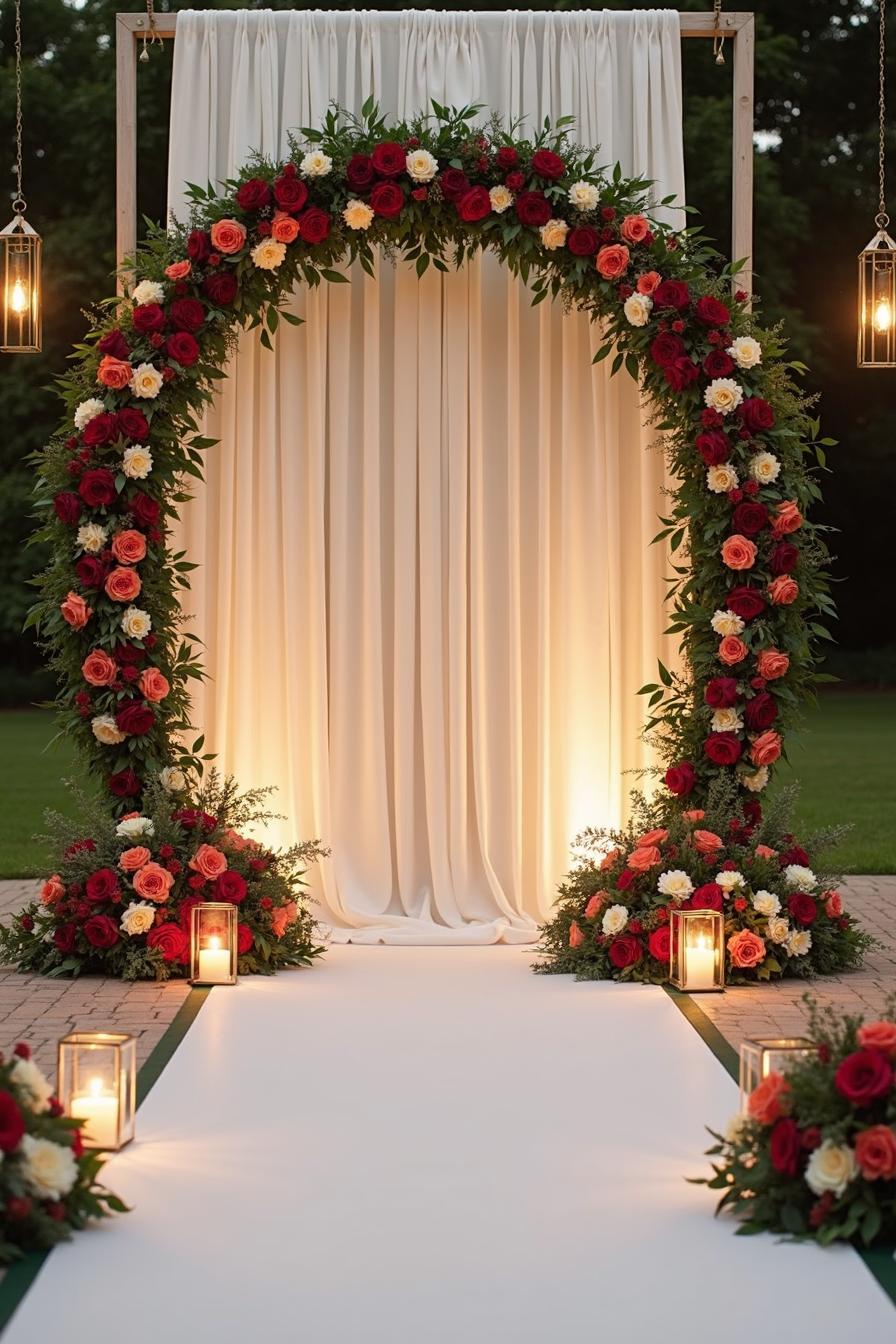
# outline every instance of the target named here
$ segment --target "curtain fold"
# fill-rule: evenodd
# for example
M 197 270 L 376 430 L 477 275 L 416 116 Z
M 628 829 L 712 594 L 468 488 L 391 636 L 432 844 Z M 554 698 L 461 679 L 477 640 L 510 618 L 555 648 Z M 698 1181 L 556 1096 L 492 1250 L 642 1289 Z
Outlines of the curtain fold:
M 178 540 L 200 565 L 186 599 L 212 678 L 195 696 L 195 718 L 224 767 L 248 782 L 273 782 L 287 820 L 269 838 L 320 834 L 334 849 L 317 882 L 336 937 L 395 942 L 531 941 L 569 859 L 569 838 L 584 825 L 618 821 L 629 785 L 621 771 L 648 763 L 636 690 L 670 652 L 662 636 L 664 556 L 649 544 L 663 505 L 664 468 L 631 379 L 590 363 L 599 337 L 585 317 L 531 304 L 525 288 L 488 256 L 447 277 L 379 263 L 377 276 L 292 297 L 304 327 L 281 325 L 273 355 L 244 334 L 203 432 L 222 440 L 207 456 L 207 483 L 183 511 Z M 411 116 L 431 103 L 480 103 L 510 121 L 574 115 L 576 140 L 600 147 L 599 162 L 654 179 L 657 195 L 684 198 L 678 15 L 673 11 L 557 13 L 183 11 L 178 18 L 171 117 L 169 206 L 184 218 L 184 184 L 234 177 L 252 150 L 283 157 L 291 130 L 319 123 L 331 101 L 356 111 L 371 92 L 387 116 Z

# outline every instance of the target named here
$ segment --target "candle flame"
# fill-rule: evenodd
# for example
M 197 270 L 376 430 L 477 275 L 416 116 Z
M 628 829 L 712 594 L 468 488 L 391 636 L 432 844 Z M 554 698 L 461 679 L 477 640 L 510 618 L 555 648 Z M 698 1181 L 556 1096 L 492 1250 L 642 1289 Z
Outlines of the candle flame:
M 883 298 L 876 304 L 874 314 L 874 324 L 875 328 L 878 332 L 883 334 L 889 332 L 892 325 L 892 313 L 889 299 Z
M 91 1079 L 89 1084 L 90 1092 L 93 1097 L 98 1097 L 102 1094 L 103 1088 L 102 1079 L 97 1077 Z
M 699 934 L 697 939 L 696 946 L 698 950 L 707 950 L 709 946 L 707 937 L 703 934 Z
M 209 938 L 208 945 L 210 949 L 219 950 L 221 947 L 221 940 L 218 936 L 214 935 Z
M 28 307 L 28 296 L 25 288 L 20 280 L 16 280 L 13 286 L 10 301 L 10 308 L 15 314 L 20 315 L 24 313 Z

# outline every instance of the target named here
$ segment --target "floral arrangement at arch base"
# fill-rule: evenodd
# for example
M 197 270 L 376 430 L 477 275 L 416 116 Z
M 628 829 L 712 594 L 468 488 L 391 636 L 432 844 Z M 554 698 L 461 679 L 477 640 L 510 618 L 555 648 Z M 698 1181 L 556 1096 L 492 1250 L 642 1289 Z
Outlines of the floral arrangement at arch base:
M 29 1045 L 20 1042 L 8 1059 L 0 1057 L 0 1264 L 7 1265 L 29 1251 L 48 1250 L 93 1220 L 128 1210 L 121 1200 L 97 1182 L 104 1160 L 99 1153 L 83 1149 L 78 1122 L 65 1116 L 49 1082 L 31 1057 Z
M 772 1071 L 749 1096 L 747 1116 L 736 1115 L 724 1136 L 710 1131 L 716 1143 L 707 1154 L 713 1158 L 713 1176 L 695 1181 L 722 1192 L 717 1211 L 728 1210 L 740 1221 L 739 1234 L 771 1231 L 826 1244 L 846 1240 L 863 1246 L 896 1241 L 896 995 L 888 1000 L 883 1021 L 865 1022 L 853 1016 L 836 1019 L 807 998 L 809 1009 L 809 1038 L 818 1046 L 815 1055 L 793 1061 L 785 1076 Z

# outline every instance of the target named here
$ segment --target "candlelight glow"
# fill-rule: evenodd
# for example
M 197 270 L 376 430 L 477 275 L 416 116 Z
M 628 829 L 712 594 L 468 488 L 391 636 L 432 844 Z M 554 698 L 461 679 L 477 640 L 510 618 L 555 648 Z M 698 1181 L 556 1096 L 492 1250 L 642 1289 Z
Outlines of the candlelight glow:
M 27 292 L 19 279 L 13 285 L 10 301 L 10 306 L 13 312 L 19 315 L 27 311 L 29 305 Z
M 892 323 L 892 315 L 891 306 L 889 300 L 884 298 L 877 303 L 874 314 L 874 325 L 876 330 L 881 333 L 885 333 L 890 330 Z

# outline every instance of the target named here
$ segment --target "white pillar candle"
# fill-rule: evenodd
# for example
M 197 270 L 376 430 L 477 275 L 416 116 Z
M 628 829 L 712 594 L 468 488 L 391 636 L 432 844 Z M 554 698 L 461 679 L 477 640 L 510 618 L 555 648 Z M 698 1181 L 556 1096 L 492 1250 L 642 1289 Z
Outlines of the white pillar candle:
M 220 939 L 214 937 L 209 940 L 209 946 L 205 948 L 200 948 L 198 956 L 198 981 L 205 983 L 227 983 L 231 977 L 231 956 L 229 950 L 220 947 Z
M 704 935 L 700 935 L 697 944 L 686 946 L 686 990 L 711 990 L 715 988 L 715 951 L 708 943 Z
M 109 1091 L 103 1091 L 101 1079 L 93 1079 L 89 1091 L 72 1097 L 70 1108 L 71 1117 L 82 1121 L 83 1135 L 84 1146 L 102 1149 L 114 1149 L 118 1143 L 118 1098 Z

